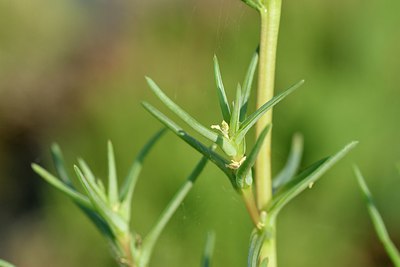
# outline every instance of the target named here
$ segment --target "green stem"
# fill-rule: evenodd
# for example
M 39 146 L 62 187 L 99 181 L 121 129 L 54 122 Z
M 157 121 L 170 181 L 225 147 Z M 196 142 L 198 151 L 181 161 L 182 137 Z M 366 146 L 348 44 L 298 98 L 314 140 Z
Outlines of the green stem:
M 261 249 L 260 254 L 259 262 L 262 263 L 266 258 L 268 262 L 268 267 L 275 267 L 277 266 L 277 262 L 276 241 L 276 225 L 275 220 L 272 220 L 265 226 L 266 236 Z
M 258 80 L 257 101 L 257 108 L 261 107 L 264 103 L 268 101 L 273 97 L 274 89 L 276 53 L 280 18 L 281 0 L 268 0 L 266 4 L 266 8 L 260 10 L 261 20 L 260 47 L 259 51 L 260 55 Z M 272 197 L 271 160 L 271 130 L 265 140 L 255 166 L 256 170 L 257 202 L 259 209 L 263 210 L 271 199 Z M 272 122 L 272 110 L 266 113 L 256 124 L 256 138 L 258 138 L 264 127 Z
M 274 92 L 276 57 L 281 8 L 281 0 L 264 0 L 264 8 L 259 9 L 261 18 L 260 47 L 259 52 L 260 54 L 257 99 L 257 108 L 261 107 L 264 103 L 272 99 Z M 272 198 L 271 152 L 271 130 L 269 132 L 262 147 L 257 161 L 255 167 L 255 175 L 257 199 L 257 205 L 260 211 L 265 211 L 266 207 Z M 276 248 L 276 228 L 275 219 L 266 225 L 266 229 L 269 233 L 261 249 L 260 256 L 260 263 L 268 257 L 268 267 L 277 267 Z M 265 126 L 272 123 L 272 110 L 264 115 L 256 124 L 256 139 L 260 135 Z
M 261 229 L 262 226 L 261 225 L 260 215 L 256 205 L 253 192 L 252 187 L 248 187 L 250 188 L 243 189 L 241 190 L 241 194 L 245 204 L 248 212 L 255 227 L 258 227 L 256 228 Z
M 117 245 L 118 252 L 117 259 L 119 266 L 124 267 L 136 267 L 135 261 L 132 249 L 132 235 L 128 232 L 121 234 L 117 239 L 118 244 Z

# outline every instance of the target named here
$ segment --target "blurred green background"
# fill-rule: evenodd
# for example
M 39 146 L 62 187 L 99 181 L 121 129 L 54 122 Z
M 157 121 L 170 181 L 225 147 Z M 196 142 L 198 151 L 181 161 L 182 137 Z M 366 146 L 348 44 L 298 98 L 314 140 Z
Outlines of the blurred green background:
M 70 167 L 79 155 L 85 158 L 99 176 L 106 177 L 106 140 L 111 139 L 115 146 L 119 175 L 124 177 L 133 158 L 149 136 L 162 126 L 139 105 L 143 99 L 166 111 L 146 86 L 143 76 L 149 75 L 177 102 L 207 126 L 221 122 L 213 79 L 212 56 L 218 54 L 228 94 L 232 97 L 237 82 L 242 80 L 252 53 L 258 43 L 258 15 L 238 0 L 191 0 L 147 1 L 63 0 L 8 1 L 0 1 L 0 256 L 22 267 L 57 266 L 115 266 L 100 235 L 78 209 L 65 197 L 32 173 L 29 163 L 36 162 L 50 168 L 49 147 L 54 140 L 61 144 Z M 282 167 L 286 159 L 292 134 L 301 131 L 305 139 L 305 155 L 303 166 L 338 150 L 351 140 L 360 140 L 359 146 L 312 188 L 299 197 L 284 210 L 278 222 L 278 253 L 280 266 L 308 267 L 313 266 L 391 266 L 375 235 L 351 169 L 352 163 L 357 163 L 365 174 L 395 243 L 400 246 L 400 180 L 396 165 L 400 159 L 400 148 L 398 144 L 400 104 L 399 16 L 400 2 L 393 0 L 372 1 L 348 0 L 328 1 L 305 0 L 301 1 L 284 1 L 278 52 L 277 79 L 277 93 L 304 77 L 306 84 L 277 107 L 274 112 L 273 152 L 275 173 Z M 242 203 L 223 174 L 213 166 L 209 165 L 162 235 L 150 266 L 199 266 L 207 231 L 214 229 L 217 233 L 214 266 L 245 266 L 251 223 Z M 134 197 L 134 229 L 141 234 L 146 233 L 168 201 L 201 156 L 169 133 L 155 148 L 147 160 Z

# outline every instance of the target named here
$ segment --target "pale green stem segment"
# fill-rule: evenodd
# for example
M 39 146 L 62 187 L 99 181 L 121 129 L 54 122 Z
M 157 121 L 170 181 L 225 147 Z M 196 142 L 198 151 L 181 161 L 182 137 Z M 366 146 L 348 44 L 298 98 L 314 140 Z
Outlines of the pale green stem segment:
M 276 55 L 281 9 L 281 0 L 266 0 L 264 4 L 264 8 L 259 9 L 261 18 L 260 46 L 259 51 L 260 52 L 257 98 L 257 108 L 261 107 L 264 103 L 272 99 L 274 92 Z M 255 171 L 257 206 L 261 211 L 265 210 L 272 197 L 271 151 L 271 132 L 270 130 L 261 148 L 261 150 L 255 166 Z M 261 249 L 259 259 L 261 263 L 266 259 L 268 260 L 268 267 L 277 267 L 276 248 L 275 223 L 271 223 L 268 227 L 271 234 L 267 235 Z M 269 110 L 256 124 L 256 139 L 260 135 L 265 126 L 272 123 L 272 110 Z
M 268 0 L 265 4 L 265 8 L 260 9 L 261 21 L 260 46 L 259 53 L 260 53 L 258 82 L 257 99 L 257 108 L 261 107 L 266 102 L 273 98 L 274 90 L 275 68 L 278 34 L 280 18 L 281 4 L 281 0 Z M 256 175 L 257 203 L 260 210 L 266 209 L 265 208 L 272 197 L 271 159 L 271 130 L 267 136 L 262 148 L 257 162 L 255 167 Z M 270 110 L 256 123 L 256 139 L 258 137 L 266 125 L 272 124 L 272 110 Z
M 363 191 L 367 205 L 368 211 L 369 213 L 377 234 L 379 238 L 386 250 L 389 256 L 396 267 L 400 267 L 400 252 L 399 252 L 390 238 L 382 218 L 374 203 L 372 196 L 368 187 L 359 168 L 355 166 L 354 171 L 361 189 Z

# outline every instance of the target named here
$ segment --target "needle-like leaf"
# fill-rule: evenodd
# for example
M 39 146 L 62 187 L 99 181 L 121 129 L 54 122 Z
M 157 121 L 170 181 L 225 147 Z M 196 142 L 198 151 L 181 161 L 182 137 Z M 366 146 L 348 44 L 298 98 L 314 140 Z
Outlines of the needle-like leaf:
M 228 102 L 223 83 L 217 57 L 214 54 L 214 74 L 217 87 L 217 93 L 220 107 L 223 117 L 224 120 L 228 123 L 230 122 L 231 114 Z
M 90 179 L 86 179 L 84 175 L 78 166 L 74 166 L 74 169 L 80 182 L 84 188 L 93 206 L 96 210 L 110 226 L 115 231 L 118 233 L 123 233 L 128 231 L 128 226 L 126 222 L 115 212 L 110 209 L 110 208 L 97 193 L 94 188 L 95 184 Z
M 400 253 L 395 246 L 393 242 L 390 238 L 383 220 L 375 204 L 374 200 L 370 191 L 361 172 L 357 166 L 354 166 L 354 172 L 357 178 L 360 187 L 364 195 L 368 210 L 370 216 L 374 226 L 376 232 L 380 240 L 385 248 L 387 253 L 396 267 L 400 267 Z
M 108 179 L 108 198 L 111 205 L 115 205 L 117 204 L 119 199 L 118 194 L 118 185 L 116 167 L 114 150 L 111 141 L 108 141 L 108 172 L 109 170 Z
M 163 128 L 153 135 L 143 147 L 140 151 L 131 165 L 130 169 L 122 187 L 120 193 L 120 198 L 121 202 L 126 199 L 130 199 L 133 193 L 138 177 L 143 165 L 143 163 L 148 154 L 151 150 L 157 141 L 163 136 L 167 129 Z
M 301 134 L 298 133 L 293 136 L 292 141 L 291 150 L 287 161 L 285 166 L 284 167 L 277 175 L 273 180 L 273 191 L 277 191 L 280 187 L 284 185 L 292 179 L 295 175 L 300 165 L 303 152 L 303 138 Z
M 51 152 L 52 158 L 56 168 L 57 173 L 61 180 L 62 181 L 67 185 L 70 185 L 68 186 L 73 187 L 73 185 L 72 181 L 69 176 L 67 171 L 66 170 L 63 157 L 62 152 L 58 144 L 54 143 L 51 148 Z
M 235 102 L 234 100 L 233 109 L 231 117 L 229 132 L 230 134 L 228 135 L 232 136 L 236 133 L 239 127 L 240 120 L 239 119 L 240 115 L 241 99 L 241 87 L 239 83 L 237 86 Z
M 40 176 L 56 188 L 64 193 L 72 199 L 78 203 L 90 209 L 92 206 L 88 199 L 84 196 L 75 190 L 66 185 L 57 178 L 50 173 L 39 165 L 38 165 L 34 163 L 31 165 L 33 170 Z
M 0 266 L 3 267 L 14 267 L 16 266 L 10 263 L 0 259 Z
M 130 216 L 132 198 L 136 183 L 139 175 L 142 169 L 143 163 L 146 157 L 155 144 L 167 130 L 163 128 L 151 137 L 141 150 L 133 162 L 131 166 L 127 176 L 124 181 L 124 182 L 120 191 L 120 201 L 122 205 L 121 209 L 126 219 L 129 220 Z
M 200 134 L 215 143 L 220 139 L 224 140 L 222 149 L 230 156 L 236 155 L 236 151 L 235 147 L 231 144 L 228 139 L 216 133 L 210 129 L 202 125 L 185 111 L 176 104 L 169 98 L 163 92 L 154 81 L 147 77 L 146 78 L 147 82 L 152 90 L 161 101 L 172 111 L 178 116 L 187 124 Z
M 99 179 L 98 181 L 88 165 L 82 158 L 78 158 L 78 162 L 81 170 L 82 170 L 84 177 L 89 180 L 93 187 L 93 189 L 96 193 L 104 202 L 108 202 L 108 199 L 105 191 L 104 186 L 100 185 L 99 187 Z
M 245 118 L 246 113 L 247 111 L 248 103 L 250 96 L 252 86 L 254 77 L 257 67 L 259 55 L 259 49 L 257 48 L 253 55 L 246 74 L 243 84 L 243 90 L 241 107 L 240 114 L 240 121 L 242 122 Z
M 156 118 L 179 137 L 199 152 L 205 156 L 225 173 L 233 184 L 235 184 L 235 177 L 231 169 L 226 166 L 230 163 L 229 162 L 194 138 L 188 134 L 179 126 L 172 121 L 162 113 L 154 107 L 147 102 L 143 102 L 143 107 L 147 110 Z M 216 144 L 220 141 L 216 140 Z
M 260 134 L 254 146 L 249 154 L 246 159 L 239 168 L 237 172 L 237 182 L 239 187 L 241 188 L 252 185 L 248 183 L 252 181 L 245 181 L 246 176 L 247 177 L 251 170 L 251 169 L 254 165 L 264 140 L 267 134 L 271 127 L 269 123 L 263 130 Z
M 212 231 L 207 234 L 207 237 L 205 246 L 202 259 L 201 267 L 211 267 L 211 262 L 214 250 L 215 242 L 215 232 Z
M 162 213 L 154 226 L 150 231 L 148 235 L 144 239 L 142 245 L 142 253 L 140 258 L 140 262 L 139 266 L 146 266 L 149 260 L 154 247 L 161 233 L 177 209 L 189 192 L 193 185 L 196 180 L 206 165 L 208 161 L 207 157 L 203 157 L 200 161 L 196 166 L 185 182 L 171 200 L 165 209 Z M 214 151 L 215 147 L 210 149 L 210 151 Z
M 97 227 L 100 231 L 102 233 L 106 236 L 111 240 L 114 240 L 114 235 L 112 231 L 105 221 L 94 211 L 89 199 L 85 205 L 78 201 L 73 198 L 71 198 L 76 205 L 82 210 Z M 55 164 L 58 175 L 63 182 L 73 190 L 76 190 L 72 183 L 72 181 L 67 172 L 65 166 L 63 157 L 62 152 L 58 144 L 53 144 L 51 150 L 52 157 Z M 91 176 L 93 180 L 95 179 L 89 168 L 83 160 L 79 160 L 82 167 L 83 167 L 85 175 Z M 103 192 L 104 200 L 106 199 Z M 83 198 L 87 199 L 84 195 Z
M 311 186 L 327 171 L 333 166 L 341 159 L 351 150 L 355 147 L 358 142 L 354 141 L 347 145 L 337 153 L 325 159 L 318 161 L 298 175 L 290 182 L 280 190 L 277 192 L 268 208 L 269 216 L 276 217 L 280 210 L 295 197 L 305 190 L 307 187 Z
M 243 2 L 249 6 L 259 11 L 263 8 L 263 6 L 260 2 L 259 0 L 242 0 L 242 2 Z
M 246 134 L 250 129 L 261 117 L 263 115 L 270 109 L 278 103 L 304 83 L 304 80 L 301 80 L 301 81 L 295 84 L 285 91 L 271 99 L 271 100 L 267 102 L 243 121 L 238 132 L 237 133 L 235 139 L 238 143 L 239 142 L 244 138 Z
M 254 229 L 252 235 L 251 235 L 249 252 L 248 259 L 248 267 L 258 267 L 258 261 L 262 245 L 266 237 L 266 232 L 258 229 Z
M 110 227 L 107 223 L 99 214 L 94 211 L 83 206 L 79 204 L 77 204 L 82 210 L 96 226 L 102 234 L 108 238 L 113 241 L 115 239 L 115 235 Z

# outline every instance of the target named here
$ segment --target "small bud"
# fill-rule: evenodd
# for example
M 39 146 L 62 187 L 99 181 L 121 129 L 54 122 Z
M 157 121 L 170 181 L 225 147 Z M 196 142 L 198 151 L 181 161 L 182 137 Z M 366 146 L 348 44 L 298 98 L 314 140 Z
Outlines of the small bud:
M 245 156 L 241 158 L 240 161 L 231 160 L 231 163 L 227 165 L 227 167 L 234 170 L 238 169 L 241 165 L 246 159 L 246 156 Z
M 230 139 L 229 136 L 229 125 L 223 120 L 221 124 L 222 125 L 211 125 L 211 129 L 219 131 L 225 138 Z

